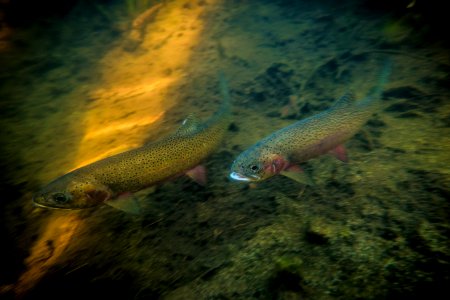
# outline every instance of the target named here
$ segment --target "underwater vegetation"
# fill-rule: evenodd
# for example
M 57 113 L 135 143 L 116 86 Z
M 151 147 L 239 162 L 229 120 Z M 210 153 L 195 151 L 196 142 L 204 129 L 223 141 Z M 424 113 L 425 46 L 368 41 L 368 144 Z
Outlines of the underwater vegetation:
M 450 251 L 450 207 L 448 202 L 450 187 L 450 111 L 448 78 L 450 62 L 443 18 L 445 11 L 437 1 L 274 1 L 114 1 L 21 1 L 1 1 L 0 8 L 1 40 L 0 57 L 0 164 L 2 171 L 0 209 L 1 252 L 0 257 L 0 297 L 7 299 L 105 298 L 148 299 L 429 299 L 436 293 L 448 294 Z M 220 69 L 226 74 L 230 92 L 232 119 L 226 118 L 219 135 L 206 139 L 216 145 L 201 161 L 207 171 L 207 183 L 201 186 L 183 175 L 133 193 L 141 212 L 130 215 L 105 204 L 81 210 L 46 209 L 33 206 L 33 195 L 53 179 L 123 152 L 164 141 L 178 130 L 193 132 L 205 124 L 189 117 L 192 113 L 200 120 L 208 120 L 223 104 L 217 74 Z M 317 156 L 300 164 L 312 182 L 301 183 L 283 175 L 260 181 L 235 181 L 230 178 L 230 167 L 239 155 L 276 131 L 329 113 L 337 103 L 351 105 L 349 94 L 354 95 L 356 108 L 370 94 L 380 106 L 352 130 L 353 137 L 345 140 L 345 152 Z M 394 64 L 388 80 L 379 85 L 381 62 L 388 57 Z M 346 127 L 338 113 L 328 120 Z M 145 173 L 142 165 L 131 168 L 137 175 Z

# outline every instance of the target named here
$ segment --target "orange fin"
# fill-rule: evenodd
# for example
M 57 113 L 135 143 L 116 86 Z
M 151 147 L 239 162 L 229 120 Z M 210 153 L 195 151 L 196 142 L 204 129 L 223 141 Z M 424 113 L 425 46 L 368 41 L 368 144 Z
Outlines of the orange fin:
M 331 154 L 335 156 L 335 157 L 343 162 L 348 162 L 348 158 L 345 147 L 342 145 L 338 145 L 338 146 L 330 151 Z
M 203 165 L 199 165 L 195 167 L 194 168 L 187 171 L 186 174 L 188 176 L 200 185 L 205 186 L 207 182 L 206 169 Z

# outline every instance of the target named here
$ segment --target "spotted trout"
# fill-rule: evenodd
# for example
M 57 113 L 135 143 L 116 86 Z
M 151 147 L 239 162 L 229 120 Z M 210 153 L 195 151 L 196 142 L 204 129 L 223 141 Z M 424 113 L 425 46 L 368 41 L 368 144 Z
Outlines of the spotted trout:
M 390 61 L 386 61 L 379 76 L 378 83 L 364 100 L 355 101 L 351 93 L 345 94 L 329 109 L 318 114 L 296 122 L 275 132 L 261 140 L 239 155 L 232 164 L 230 178 L 239 181 L 250 181 L 255 182 L 265 180 L 275 175 L 280 174 L 303 183 L 309 183 L 298 164 L 332 151 L 340 160 L 346 160 L 346 155 L 342 144 L 357 132 L 380 106 L 380 100 L 383 88 L 387 81 L 392 67 Z
M 51 208 L 70 209 L 79 209 L 92 207 L 105 203 L 115 207 L 120 207 L 120 205 L 113 205 L 118 199 L 127 198 L 122 196 L 170 179 L 182 174 L 186 174 L 198 181 L 204 181 L 204 170 L 200 165 L 221 143 L 231 121 L 229 88 L 222 74 L 220 76 L 220 84 L 223 101 L 220 109 L 204 123 L 198 122 L 193 116 L 189 116 L 175 133 L 158 141 L 146 144 L 141 147 L 106 158 L 77 169 L 58 178 L 50 183 L 34 196 L 33 200 L 36 206 Z

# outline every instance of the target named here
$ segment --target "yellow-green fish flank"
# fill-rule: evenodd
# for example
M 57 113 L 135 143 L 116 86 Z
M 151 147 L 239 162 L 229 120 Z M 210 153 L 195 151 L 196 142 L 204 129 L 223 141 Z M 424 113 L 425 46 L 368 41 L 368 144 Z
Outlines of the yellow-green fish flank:
M 139 148 L 112 156 L 75 170 L 55 180 L 42 189 L 34 198 L 34 202 L 39 206 L 55 208 L 78 209 L 96 206 L 125 192 L 134 192 L 187 172 L 197 166 L 219 146 L 231 121 L 229 92 L 222 74 L 220 80 L 223 103 L 219 111 L 204 123 L 200 123 L 191 116 L 186 119 L 178 130 L 173 135 L 152 143 L 147 144 Z
M 234 162 L 231 168 L 230 179 L 242 181 L 261 181 L 277 174 L 282 174 L 293 178 L 292 173 L 299 172 L 300 168 L 296 164 L 303 162 L 336 149 L 339 151 L 341 144 L 353 136 L 370 117 L 379 106 L 382 90 L 387 80 L 391 69 L 390 62 L 386 62 L 376 87 L 365 99 L 355 102 L 351 94 L 347 94 L 342 97 L 328 110 L 290 125 L 277 131 L 266 137 L 239 155 Z

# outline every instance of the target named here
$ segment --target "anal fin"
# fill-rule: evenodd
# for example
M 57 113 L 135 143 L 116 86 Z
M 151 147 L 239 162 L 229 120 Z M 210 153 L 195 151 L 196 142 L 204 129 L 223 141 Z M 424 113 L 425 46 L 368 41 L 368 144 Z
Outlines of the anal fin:
M 207 182 L 206 169 L 203 165 L 199 165 L 187 171 L 186 174 L 188 176 L 200 185 L 205 186 Z
M 330 151 L 331 154 L 335 156 L 335 157 L 343 162 L 348 162 L 348 159 L 347 152 L 344 146 L 342 145 L 338 145 L 338 146 Z

